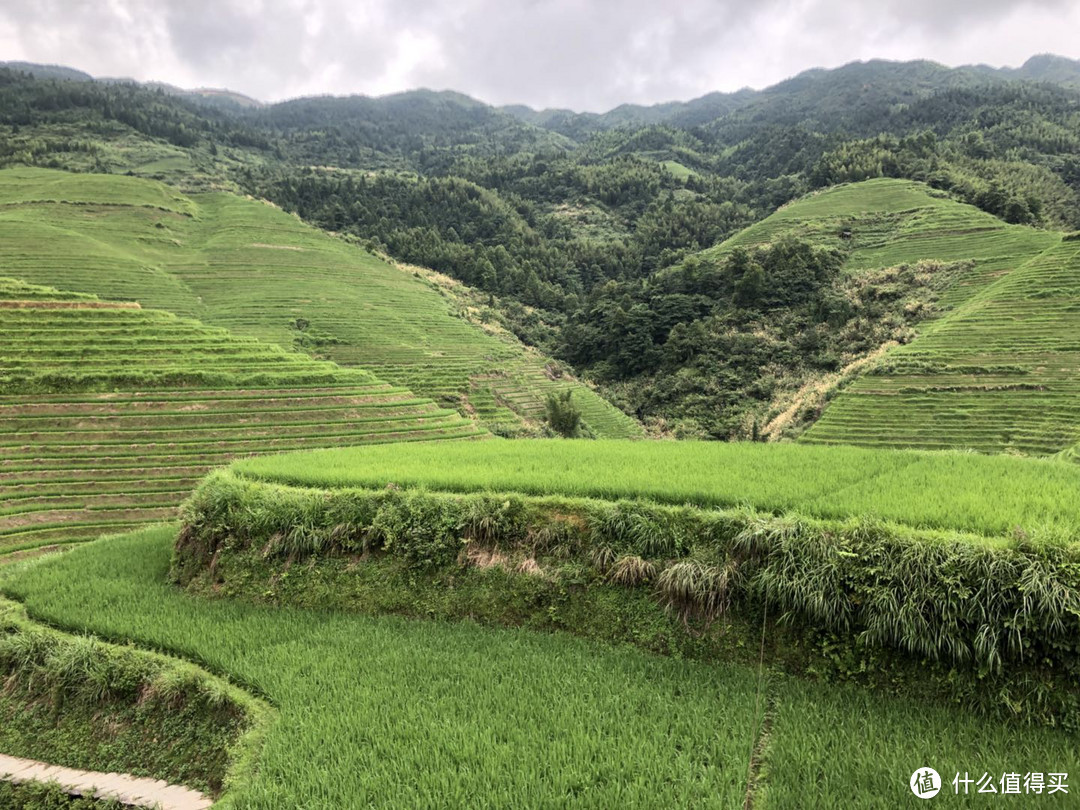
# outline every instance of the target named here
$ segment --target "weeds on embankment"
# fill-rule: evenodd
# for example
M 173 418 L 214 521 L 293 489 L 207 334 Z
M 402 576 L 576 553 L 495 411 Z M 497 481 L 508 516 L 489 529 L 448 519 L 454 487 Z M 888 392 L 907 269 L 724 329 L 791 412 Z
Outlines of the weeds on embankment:
M 485 493 L 458 495 L 415 490 L 305 489 L 251 481 L 226 471 L 208 477 L 183 509 L 184 527 L 174 552 L 173 577 L 185 584 L 201 577 L 233 587 L 243 565 L 225 566 L 230 558 L 263 559 L 279 574 L 300 560 L 318 561 L 336 557 L 397 559 L 416 577 L 467 568 L 483 549 L 489 566 L 494 559 L 548 578 L 562 588 L 607 583 L 645 586 L 693 632 L 700 632 L 726 613 L 751 616 L 767 605 L 823 660 L 804 659 L 801 666 L 815 668 L 842 651 L 844 676 L 861 669 L 885 673 L 900 657 L 928 669 L 945 694 L 961 695 L 983 706 L 1047 723 L 1075 724 L 1080 657 L 1074 640 L 1080 630 L 1080 555 L 1075 546 L 1022 537 L 996 540 L 951 532 L 918 530 L 866 517 L 828 521 L 791 514 L 778 516 L 746 509 L 723 510 L 669 506 L 646 502 L 531 497 Z

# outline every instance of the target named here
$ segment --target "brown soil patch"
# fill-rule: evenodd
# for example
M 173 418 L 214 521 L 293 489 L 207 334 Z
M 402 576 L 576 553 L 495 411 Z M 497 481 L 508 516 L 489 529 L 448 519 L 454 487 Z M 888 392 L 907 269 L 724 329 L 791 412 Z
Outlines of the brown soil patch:
M 0 565 L 8 564 L 23 560 L 36 558 L 48 554 L 65 552 L 74 547 L 70 544 L 66 545 L 51 544 L 35 548 L 4 554 L 0 554 Z
M 59 301 L 37 300 L 9 300 L 0 302 L 0 309 L 60 309 L 64 310 L 95 309 L 132 309 L 137 310 L 141 309 L 141 305 L 137 302 L 87 301 Z
M 302 252 L 306 249 L 298 246 L 280 245 L 276 245 L 264 243 L 251 243 L 250 247 L 271 249 L 280 250 L 288 250 L 293 251 Z

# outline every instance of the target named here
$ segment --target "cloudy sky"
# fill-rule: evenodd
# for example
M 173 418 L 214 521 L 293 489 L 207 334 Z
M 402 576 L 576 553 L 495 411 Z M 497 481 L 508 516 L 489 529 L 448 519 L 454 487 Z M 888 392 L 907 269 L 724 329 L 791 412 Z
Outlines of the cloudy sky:
M 227 87 L 267 101 L 319 93 L 374 95 L 417 87 L 458 90 L 493 103 L 513 103 L 601 111 L 625 102 L 649 103 L 695 97 L 710 91 L 766 86 L 805 69 L 876 57 L 896 59 L 929 58 L 947 64 L 1019 65 L 1031 54 L 1049 52 L 1080 59 L 1080 0 L 668 0 L 340 0 L 4 0 L 0 6 L 0 59 L 66 64 L 97 75 L 164 81 L 187 87 Z

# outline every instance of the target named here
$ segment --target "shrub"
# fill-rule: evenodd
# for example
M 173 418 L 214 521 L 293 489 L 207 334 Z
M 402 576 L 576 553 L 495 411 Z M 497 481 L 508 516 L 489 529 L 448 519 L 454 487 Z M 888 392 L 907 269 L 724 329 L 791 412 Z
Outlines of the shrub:
M 558 393 L 552 393 L 547 396 L 545 407 L 547 423 L 552 430 L 563 437 L 570 438 L 578 435 L 580 429 L 581 413 L 572 400 L 573 392 L 571 388 Z

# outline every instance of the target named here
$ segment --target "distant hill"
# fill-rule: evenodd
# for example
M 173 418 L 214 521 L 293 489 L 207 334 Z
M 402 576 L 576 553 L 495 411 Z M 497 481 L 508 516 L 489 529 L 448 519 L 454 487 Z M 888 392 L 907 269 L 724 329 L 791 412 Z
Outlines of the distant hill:
M 225 89 L 204 88 L 186 89 L 164 83 L 154 82 L 148 82 L 143 85 L 152 89 L 161 88 L 164 92 L 210 106 L 239 109 L 248 109 L 264 107 L 264 103 L 246 95 Z
M 1042 54 L 1031 57 L 1018 69 L 1005 68 L 999 69 L 999 73 L 1007 76 L 1035 81 L 1048 82 L 1074 88 L 1080 88 L 1080 60 L 1075 60 L 1051 54 Z
M 764 440 L 799 439 L 811 442 L 1052 455 L 1080 441 L 1080 355 L 1073 337 L 1080 332 L 1079 240 L 1058 232 L 1009 223 L 919 182 L 882 178 L 836 186 L 800 198 L 726 240 L 640 282 L 605 285 L 565 325 L 563 351 L 647 420 L 661 421 L 677 435 Z
M 69 81 L 93 81 L 94 77 L 87 73 L 76 69 L 59 65 L 50 65 L 19 61 L 0 61 L 0 67 L 29 74 L 37 78 L 48 79 L 57 79 Z
M 894 104 L 908 104 L 931 93 L 985 84 L 1019 80 L 1046 82 L 1072 88 L 1080 87 L 1080 61 L 1052 55 L 1033 56 L 1021 68 L 992 68 L 985 65 L 950 68 L 925 59 L 905 62 L 878 60 L 851 63 L 835 69 L 814 68 L 761 90 L 744 89 L 730 93 L 715 92 L 692 100 L 651 105 L 622 105 L 604 113 L 577 113 L 567 110 L 534 110 L 521 104 L 500 108 L 528 122 L 579 139 L 598 131 L 622 127 L 641 127 L 660 124 L 681 128 L 700 126 L 740 111 L 789 123 L 810 118 L 819 124 L 841 117 L 847 118 L 862 108 L 867 116 L 881 115 Z
M 409 281 L 409 308 L 374 307 L 356 291 L 300 297 L 293 259 L 306 252 L 242 247 L 256 243 L 280 247 L 274 231 L 309 239 L 294 218 L 223 207 L 220 217 L 243 213 L 264 236 L 235 247 L 241 267 L 274 273 L 275 322 L 240 322 L 189 264 L 146 255 L 166 234 L 129 226 L 137 241 L 61 223 L 37 241 L 46 253 L 78 236 L 92 240 L 62 257 L 69 267 L 85 249 L 85 265 L 108 271 L 97 278 L 152 287 L 153 305 L 364 367 L 476 416 L 497 430 L 529 429 L 543 403 L 542 393 L 575 381 L 546 358 L 555 357 L 598 385 L 602 398 L 582 387 L 582 401 L 598 408 L 587 421 L 601 432 L 637 428 L 604 401 L 676 435 L 720 438 L 794 435 L 818 414 L 810 407 L 778 434 L 771 409 L 807 383 L 838 392 L 893 342 L 922 341 L 974 293 L 1049 247 L 1045 242 L 1080 227 L 1080 89 L 1073 84 L 1077 62 L 1041 55 L 1010 69 L 877 60 L 806 72 L 771 87 L 646 107 L 627 104 L 602 114 L 492 107 L 458 93 L 420 90 L 380 97 L 303 98 L 259 107 L 226 100 L 214 104 L 141 85 L 43 77 L 0 68 L 0 165 L 131 175 L 169 182 L 196 218 L 219 215 L 215 194 L 227 190 L 266 199 L 326 230 L 419 269 L 390 268 Z M 819 198 L 845 200 L 846 227 L 783 220 Z M 428 320 L 401 316 L 422 309 L 443 329 L 446 313 L 461 313 L 472 331 L 446 333 L 447 354 L 438 354 Z M 1048 429 L 1050 439 L 997 437 L 971 446 L 1043 453 L 1062 442 Z M 387 264 L 353 247 L 341 263 L 357 278 L 385 280 Z M 190 239 L 209 239 L 206 229 L 166 225 L 190 254 Z M 917 217 L 879 209 L 883 196 L 902 200 Z M 863 183 L 859 195 L 833 197 L 812 191 Z M 724 248 L 741 242 L 751 257 L 733 268 Z M 323 264 L 315 278 L 337 292 L 340 279 Z M 791 240 L 753 239 L 781 222 Z M 31 220 L 29 197 L 6 212 Z M 289 330 L 297 318 L 315 325 L 306 335 Z M 393 335 L 401 353 L 382 348 L 381 334 Z M 49 224 L 57 209 L 38 212 L 34 225 Z M 42 278 L 42 283 L 90 292 L 105 292 Z M 828 416 L 809 434 L 825 441 Z M 210 248 L 197 249 L 195 266 L 215 255 Z M 120 286 L 108 296 L 142 298 Z M 538 348 L 527 353 L 508 333 Z M 869 235 L 882 238 L 876 258 Z
M 141 83 L 131 78 L 111 77 L 95 77 L 88 73 L 71 68 L 57 65 L 48 65 L 18 61 L 0 61 L 0 67 L 29 74 L 37 78 L 71 81 L 99 82 L 113 84 L 139 84 L 151 89 L 160 89 L 169 94 L 211 106 L 220 106 L 241 108 L 263 107 L 263 102 L 231 90 L 207 88 L 185 89 L 166 83 L 150 81 Z
M 287 130 L 324 125 L 384 127 L 390 122 L 418 133 L 431 130 L 434 122 L 447 127 L 447 138 L 453 140 L 469 130 L 476 137 L 509 128 L 508 118 L 580 141 L 595 133 L 618 128 L 637 128 L 660 125 L 682 128 L 700 127 L 741 111 L 778 123 L 811 120 L 828 128 L 838 118 L 847 121 L 861 110 L 867 119 L 937 92 L 1018 81 L 1040 82 L 1080 90 L 1080 61 L 1050 54 L 1035 55 L 1018 68 L 970 65 L 951 68 L 929 60 L 895 61 L 877 59 L 853 62 L 834 69 L 814 68 L 760 90 L 746 88 L 733 92 L 714 92 L 686 101 L 672 101 L 652 105 L 624 104 L 602 113 L 555 109 L 535 110 L 521 103 L 494 107 L 459 92 L 418 89 L 381 96 L 311 96 L 270 104 L 230 90 L 206 88 L 187 89 L 160 82 L 145 82 L 142 86 L 161 89 L 170 94 L 202 104 L 236 110 L 266 110 L 260 121 Z M 13 61 L 0 62 L 0 66 L 42 78 L 81 81 L 128 82 L 132 79 L 97 78 L 75 68 Z
M 566 138 L 545 129 L 524 124 L 516 118 L 461 93 L 421 89 L 381 97 L 353 96 L 306 97 L 282 102 L 251 111 L 244 119 L 247 124 L 279 133 L 289 140 L 288 148 L 296 159 L 320 165 L 356 165 L 373 152 L 394 153 L 431 149 L 462 151 L 473 146 L 483 153 L 510 153 L 548 148 L 565 149 L 572 145 Z

